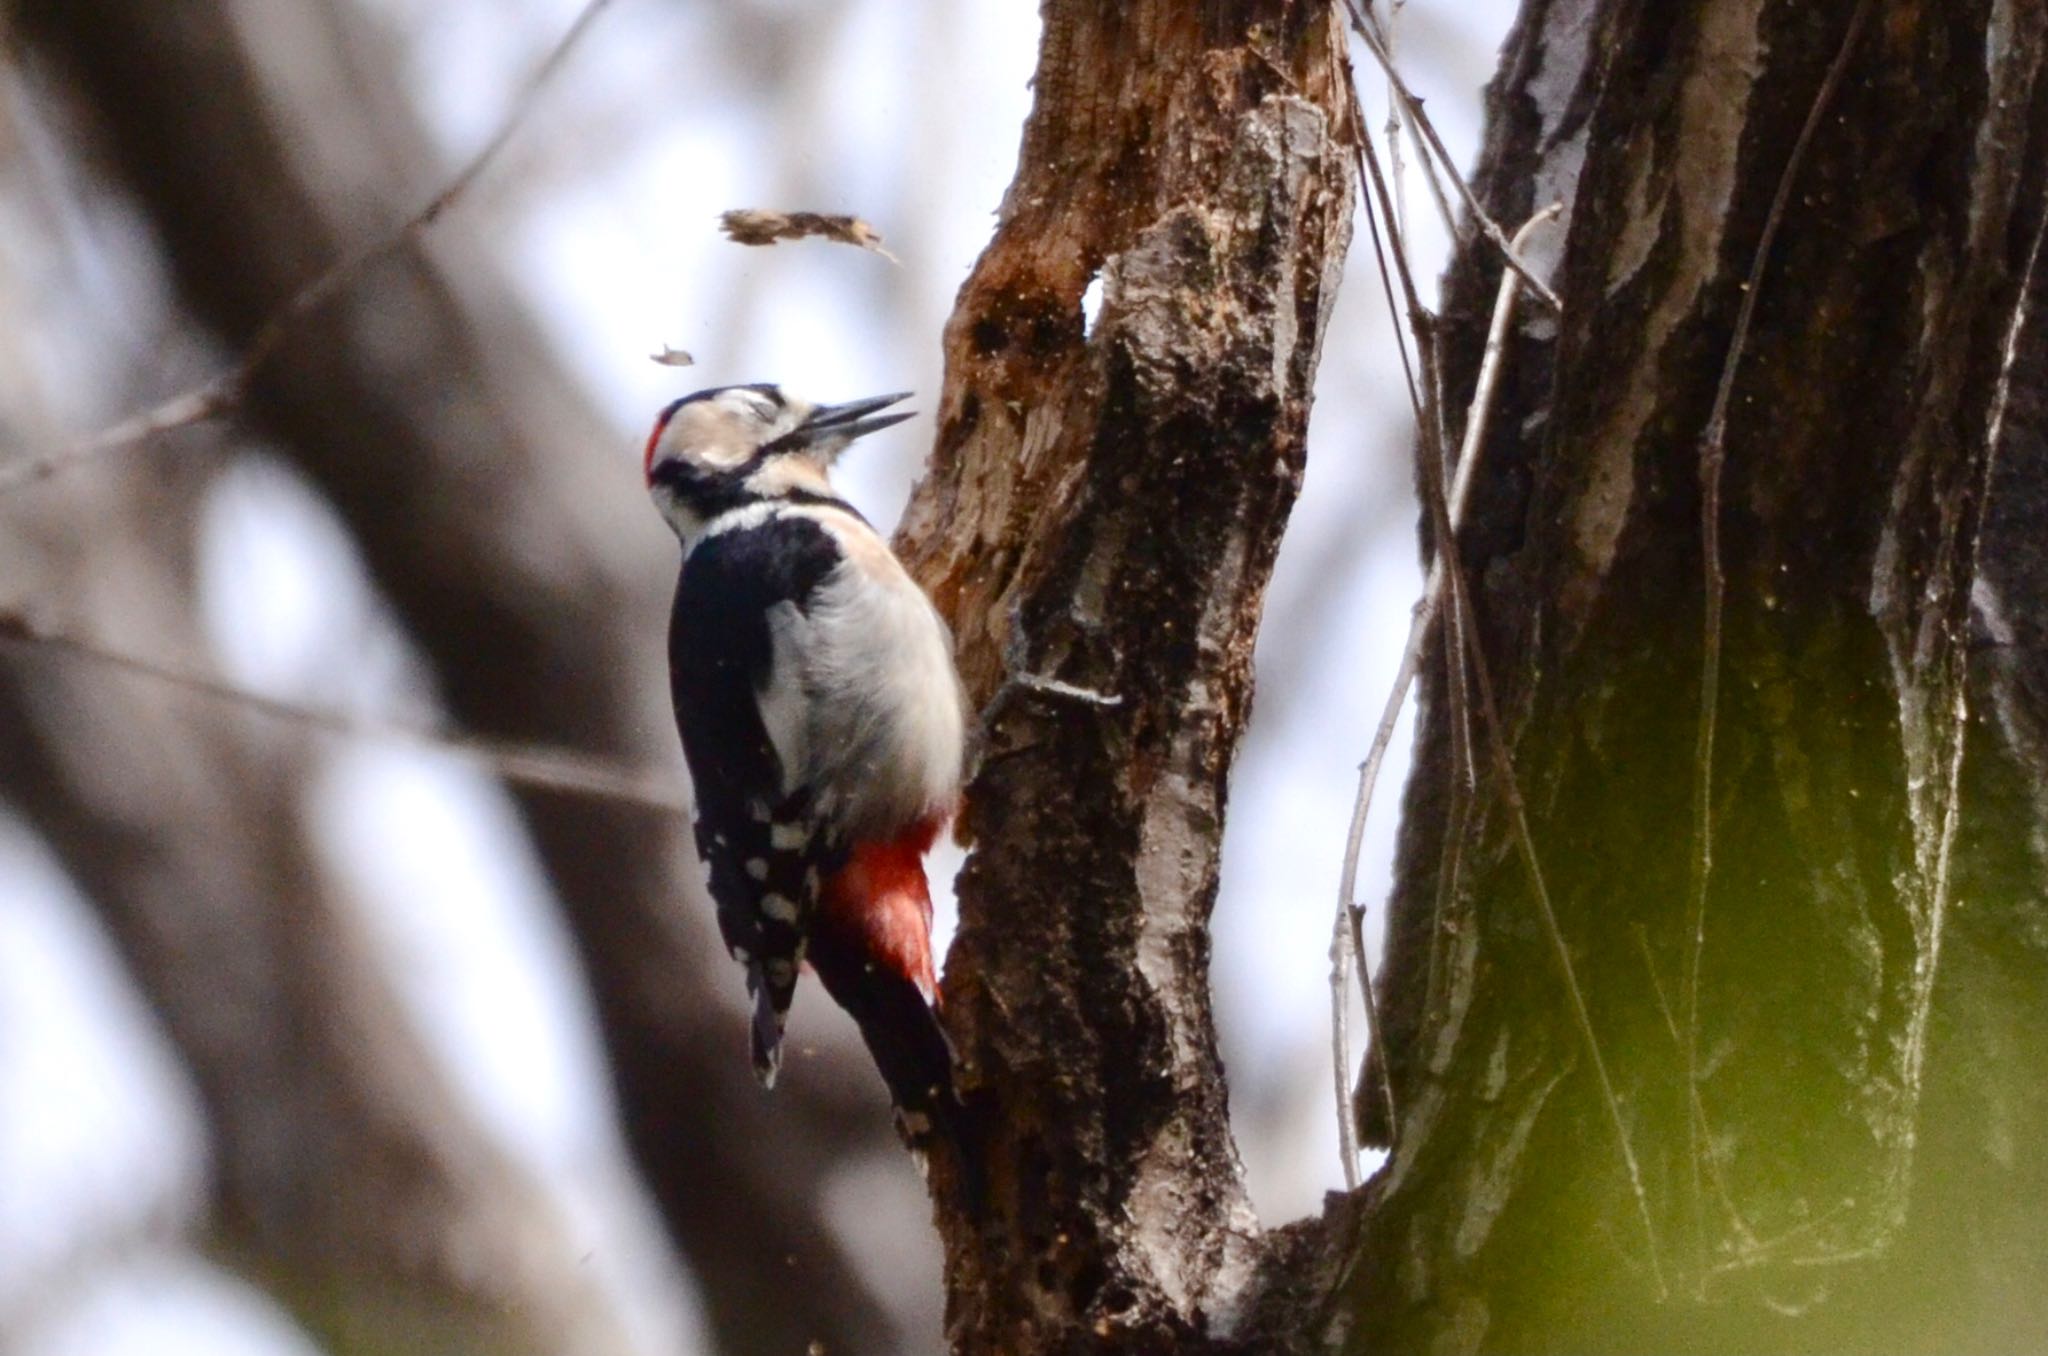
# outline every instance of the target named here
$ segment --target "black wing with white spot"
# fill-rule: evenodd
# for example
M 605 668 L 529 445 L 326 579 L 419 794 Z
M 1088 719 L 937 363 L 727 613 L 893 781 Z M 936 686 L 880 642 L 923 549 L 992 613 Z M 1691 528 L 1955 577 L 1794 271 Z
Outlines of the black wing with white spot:
M 771 1083 L 779 1061 L 779 1044 L 821 879 L 835 870 L 844 851 L 816 829 L 808 787 L 787 786 L 763 701 L 802 699 L 795 675 L 775 673 L 774 616 L 805 608 L 841 557 L 829 533 L 811 518 L 781 513 L 759 524 L 706 536 L 686 557 L 679 580 L 670 633 L 671 689 L 696 796 L 698 853 L 707 862 L 722 935 L 729 950 L 747 966 L 749 990 L 756 1002 L 751 1039 L 755 1066 L 764 1083 Z

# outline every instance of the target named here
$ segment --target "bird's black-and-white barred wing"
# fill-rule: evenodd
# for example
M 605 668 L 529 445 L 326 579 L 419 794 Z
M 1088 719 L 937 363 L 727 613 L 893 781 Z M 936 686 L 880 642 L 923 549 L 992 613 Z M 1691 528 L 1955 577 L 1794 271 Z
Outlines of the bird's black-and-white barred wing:
M 777 515 L 759 523 L 709 534 L 690 551 L 681 570 L 670 634 L 671 682 L 682 739 L 696 792 L 698 852 L 707 863 L 722 936 L 730 952 L 745 965 L 755 1008 L 751 1039 L 755 1067 L 764 1082 L 773 1082 L 782 1029 L 793 994 L 808 924 L 823 879 L 836 869 L 844 850 L 814 821 L 811 789 L 794 783 L 798 769 L 784 766 L 791 722 L 803 725 L 802 675 L 777 666 L 777 630 L 806 606 L 839 559 L 834 540 L 818 523 L 802 516 Z

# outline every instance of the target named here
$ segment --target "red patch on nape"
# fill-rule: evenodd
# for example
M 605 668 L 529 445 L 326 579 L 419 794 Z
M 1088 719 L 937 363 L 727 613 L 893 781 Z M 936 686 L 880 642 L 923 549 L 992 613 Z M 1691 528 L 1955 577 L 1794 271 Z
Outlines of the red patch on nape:
M 922 859 L 936 838 L 941 823 L 934 819 L 920 822 L 892 841 L 856 844 L 846 865 L 825 884 L 820 903 L 828 925 L 852 942 L 867 961 L 918 983 L 936 1006 L 938 991 L 931 941 L 932 904 Z
M 672 411 L 665 410 L 657 419 L 649 436 L 643 454 L 643 474 L 650 487 L 652 486 L 652 470 L 656 447 L 672 415 Z

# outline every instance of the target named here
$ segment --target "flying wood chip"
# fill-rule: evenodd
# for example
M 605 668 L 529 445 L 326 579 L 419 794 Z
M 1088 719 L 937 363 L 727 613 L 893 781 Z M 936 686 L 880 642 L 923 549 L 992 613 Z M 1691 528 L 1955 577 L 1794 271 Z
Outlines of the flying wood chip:
M 734 209 L 721 214 L 721 224 L 729 239 L 742 245 L 765 246 L 788 240 L 820 238 L 865 249 L 897 263 L 896 257 L 883 246 L 881 234 L 858 217 L 807 212 L 783 212 L 761 209 Z

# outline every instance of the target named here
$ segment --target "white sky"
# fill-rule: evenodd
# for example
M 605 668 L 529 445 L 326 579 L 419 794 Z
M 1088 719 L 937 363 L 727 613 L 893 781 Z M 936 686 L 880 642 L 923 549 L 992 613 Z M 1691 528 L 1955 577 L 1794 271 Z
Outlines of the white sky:
M 856 0 L 839 7 L 764 4 L 834 30 L 812 86 L 829 131 L 790 151 L 738 71 L 718 69 L 709 8 L 617 0 L 480 192 L 564 357 L 618 420 L 620 474 L 631 474 L 639 426 L 666 398 L 704 384 L 771 379 L 826 400 L 915 388 L 928 412 L 938 390 L 940 322 L 982 244 L 1012 169 L 1037 36 L 1033 7 L 1010 0 L 931 6 Z M 1340 1180 L 1328 1056 L 1327 942 L 1358 763 L 1385 695 L 1417 590 L 1405 396 L 1362 224 L 1320 377 L 1306 484 L 1279 562 L 1260 643 L 1260 695 L 1234 784 L 1215 930 L 1216 986 L 1241 1142 L 1262 1216 L 1272 1225 L 1313 1210 Z M 297 1353 L 312 1349 L 267 1299 L 169 1247 L 202 1193 L 204 1145 L 192 1094 L 87 909 L 37 846 L 0 815 L 0 1332 L 32 1311 L 24 1353 Z M 365 904 L 410 1007 L 481 1120 L 566 1203 L 653 1350 L 685 1343 L 695 1318 L 672 1294 L 654 1225 L 623 1174 L 584 996 L 539 874 L 502 794 L 472 772 L 416 750 L 366 744 L 337 751 L 315 795 L 332 861 Z M 331 515 L 285 473 L 256 462 L 227 480 L 201 530 L 205 599 L 223 673 L 260 690 L 366 710 L 416 709 L 428 696 Z M 416 91 L 452 163 L 479 143 L 582 0 L 366 0 L 406 38 Z M 1477 90 L 1509 13 L 1506 0 L 1451 9 L 1415 0 L 1401 18 L 1404 67 L 1455 154 L 1468 161 L 1479 131 Z M 820 244 L 744 251 L 716 236 L 716 211 L 751 204 L 856 211 L 876 222 L 910 270 L 909 302 L 883 302 L 893 264 Z M 928 413 L 850 457 L 841 485 L 878 523 L 894 520 L 931 432 Z M 1405 726 L 1384 774 L 1367 842 L 1363 897 L 1379 912 L 1408 752 Z M 887 1165 L 852 1164 L 833 1202 L 854 1218 L 902 1207 Z M 1408 194 L 1420 279 L 1437 274 L 1444 240 L 1418 182 Z M 56 1300 L 35 1292 L 79 1254 L 109 1250 L 119 1261 L 93 1268 Z M 700 366 L 682 373 L 646 361 L 664 343 L 694 351 Z M 902 352 L 887 305 L 904 305 L 920 347 Z M 545 191 L 521 193 L 521 166 L 546 165 Z M 1377 115 L 1384 91 L 1359 52 L 1362 84 Z M 88 291 L 107 267 L 84 250 L 78 270 Z M 745 300 L 755 319 L 737 332 L 720 322 Z

